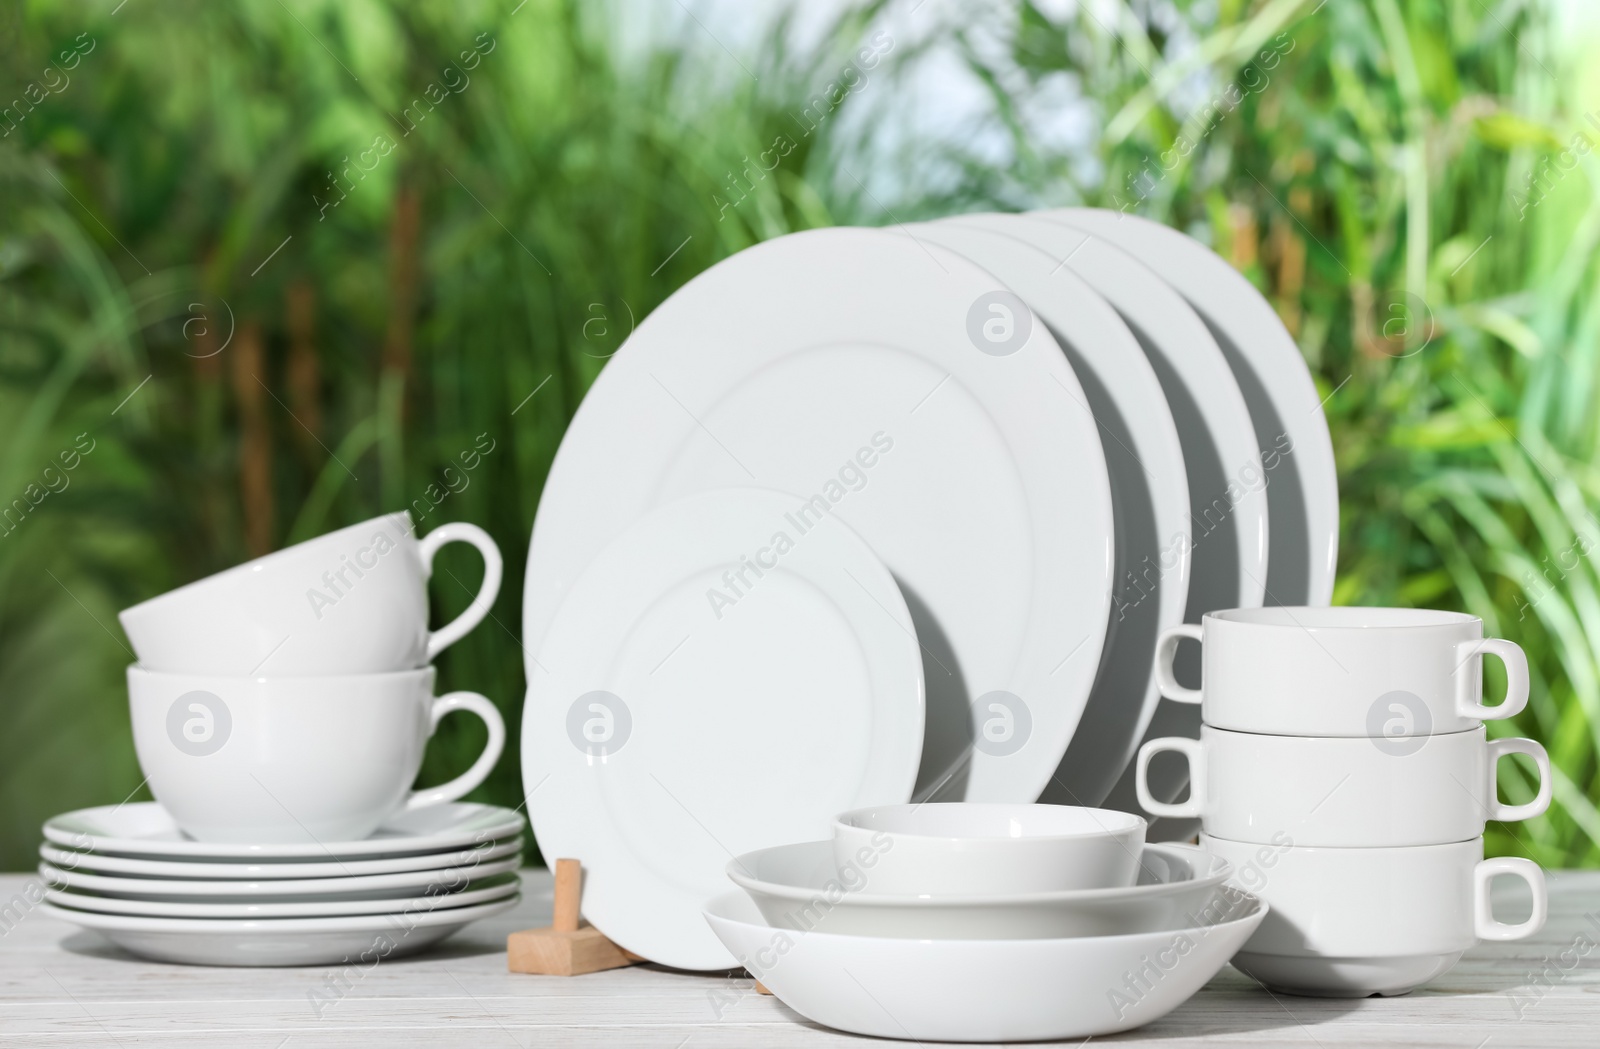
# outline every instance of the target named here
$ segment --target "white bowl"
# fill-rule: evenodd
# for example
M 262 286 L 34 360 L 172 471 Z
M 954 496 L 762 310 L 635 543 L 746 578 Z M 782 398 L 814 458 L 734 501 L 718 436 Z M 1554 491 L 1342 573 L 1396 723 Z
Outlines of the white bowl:
M 919 940 L 793 932 L 762 923 L 753 902 L 737 893 L 716 900 L 705 914 L 715 934 L 752 975 L 785 1004 L 811 1020 L 846 1032 L 898 1039 L 987 1042 L 1081 1038 L 1127 1030 L 1156 1020 L 1189 998 L 1222 968 L 1268 912 L 1265 902 L 1224 885 L 1196 928 L 1103 937 L 1014 940 Z
M 1115 888 L 970 896 L 905 896 L 867 892 L 867 875 L 854 866 L 837 872 L 830 841 L 814 841 L 758 850 L 733 859 L 727 869 L 730 878 L 752 898 L 768 925 L 795 931 L 921 939 L 1035 939 L 1126 934 L 1184 927 L 1189 916 L 1201 912 L 1233 869 L 1227 862 L 1194 846 L 1171 844 L 1144 845 L 1137 885 Z
M 946 895 L 996 895 L 1129 886 L 1136 876 L 1147 823 L 1141 816 L 1118 811 L 1046 804 L 924 803 L 859 809 L 841 814 L 834 822 L 834 859 L 841 873 L 852 867 L 865 871 L 875 894 Z

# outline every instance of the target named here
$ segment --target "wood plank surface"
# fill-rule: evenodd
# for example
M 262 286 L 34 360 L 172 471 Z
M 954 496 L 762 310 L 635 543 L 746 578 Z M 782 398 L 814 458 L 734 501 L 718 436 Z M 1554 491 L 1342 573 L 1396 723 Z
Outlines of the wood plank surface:
M 469 927 L 437 949 L 418 957 L 386 959 L 334 1002 L 318 1001 L 325 970 L 200 968 L 147 962 L 127 954 L 97 935 L 36 912 L 0 912 L 0 1047 L 226 1047 L 230 1049 L 328 1049 L 429 1046 L 609 1046 L 675 1049 L 867 1046 L 886 1043 L 840 1034 L 806 1022 L 741 974 L 689 974 L 643 965 L 567 978 L 507 973 L 506 934 L 552 923 L 551 876 L 544 870 L 524 871 L 524 898 L 514 911 Z M 1600 922 L 1600 871 L 1551 873 L 1551 919 L 1539 936 L 1517 943 L 1479 945 L 1451 972 L 1421 991 L 1394 999 L 1322 1000 L 1269 994 L 1230 967 L 1169 1016 L 1136 1031 L 1094 1041 L 1156 1046 L 1205 1045 L 1338 1047 L 1385 1046 L 1496 1049 L 1600 1045 Z M 0 909 L 35 877 L 0 875 Z M 1506 884 L 1507 903 L 1514 912 L 1516 884 Z

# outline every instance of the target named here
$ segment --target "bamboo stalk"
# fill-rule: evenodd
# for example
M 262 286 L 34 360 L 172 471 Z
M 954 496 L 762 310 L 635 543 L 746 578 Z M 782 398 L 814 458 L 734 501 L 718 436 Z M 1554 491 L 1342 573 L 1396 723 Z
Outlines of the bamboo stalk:
M 239 479 L 243 528 L 247 549 L 252 557 L 265 555 L 273 549 L 272 449 L 265 404 L 268 394 L 263 375 L 264 359 L 261 328 L 258 322 L 248 321 L 243 324 L 235 340 L 231 357 L 231 379 L 239 414 L 240 435 L 239 452 Z

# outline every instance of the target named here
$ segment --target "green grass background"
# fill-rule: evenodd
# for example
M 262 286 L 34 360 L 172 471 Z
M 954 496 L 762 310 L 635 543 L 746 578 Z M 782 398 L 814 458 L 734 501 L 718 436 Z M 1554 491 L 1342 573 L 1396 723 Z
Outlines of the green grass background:
M 1123 206 L 1189 230 L 1240 267 L 1280 311 L 1322 387 L 1339 465 L 1343 515 L 1337 602 L 1464 608 L 1527 649 L 1536 685 L 1527 712 L 1490 730 L 1541 739 L 1556 765 L 1554 805 L 1540 820 L 1490 829 L 1489 849 L 1563 867 L 1600 861 L 1600 605 L 1597 418 L 1600 84 L 1580 4 L 1462 0 L 1226 0 L 1066 15 L 1009 2 L 957 20 L 866 5 L 807 35 L 781 21 L 738 61 L 703 38 L 618 44 L 627 11 L 597 4 L 295 0 L 245 4 L 26 2 L 0 11 L 0 497 L 27 505 L 0 542 L 0 867 L 31 868 L 41 818 L 71 807 L 119 801 L 141 784 L 126 715 L 119 608 L 278 546 L 406 505 L 426 509 L 420 526 L 467 519 L 492 531 L 508 562 L 495 618 L 441 657 L 442 685 L 494 696 L 516 739 L 524 680 L 517 636 L 523 557 L 542 482 L 567 420 L 630 326 L 697 271 L 750 243 L 795 229 L 1071 203 Z M 973 134 L 917 131 L 913 69 L 932 52 L 955 56 L 964 76 L 988 92 L 988 117 Z M 846 94 L 811 135 L 797 121 L 882 25 L 898 34 L 870 89 Z M 474 554 L 448 550 L 433 583 L 437 616 L 454 616 L 478 583 Z M 429 753 L 424 780 L 445 779 L 481 744 L 481 727 L 452 718 Z M 730 178 L 782 133 L 797 148 L 730 208 Z M 1061 97 L 1087 98 L 1091 126 L 1076 144 L 1049 130 Z M 516 804 L 521 783 L 514 745 L 477 798 Z M 463 483 L 442 471 L 481 440 L 494 445 Z

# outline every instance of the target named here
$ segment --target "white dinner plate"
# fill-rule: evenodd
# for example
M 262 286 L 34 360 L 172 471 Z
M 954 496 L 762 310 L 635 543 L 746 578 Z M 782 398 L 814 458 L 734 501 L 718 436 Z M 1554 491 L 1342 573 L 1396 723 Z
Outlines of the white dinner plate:
M 653 505 L 697 490 L 748 485 L 785 491 L 842 520 L 862 536 L 901 584 L 922 646 L 929 715 L 916 793 L 945 800 L 1032 802 L 1057 768 L 1093 686 L 1106 627 L 1112 568 L 1110 493 L 1099 436 L 1071 367 L 1044 325 L 996 278 L 948 250 L 885 230 L 836 228 L 787 235 L 744 250 L 693 279 L 647 317 L 600 374 L 568 427 L 546 482 L 532 536 L 524 595 L 524 640 L 532 682 L 550 623 L 573 580 L 603 547 Z
M 873 892 L 873 870 L 863 866 L 840 871 L 831 840 L 772 847 L 739 856 L 726 865 L 728 877 L 751 897 L 770 926 L 796 931 L 926 939 L 1032 939 L 1112 935 L 1182 928 L 1191 923 L 1188 916 L 1202 911 L 1233 868 L 1227 861 L 1191 845 L 1157 844 L 1143 846 L 1137 882 L 1131 886 L 978 896 L 925 896 Z
M 520 855 L 503 859 L 458 867 L 380 875 L 310 879 L 238 880 L 205 880 L 138 878 L 94 874 L 79 870 L 73 872 L 42 863 L 38 869 L 48 885 L 104 895 L 153 900 L 192 900 L 198 898 L 228 898 L 235 901 L 269 898 L 319 899 L 323 900 L 384 898 L 457 888 L 473 881 L 517 870 L 520 865 Z
M 444 891 L 420 896 L 338 901 L 312 901 L 285 899 L 263 902 L 201 902 L 130 899 L 59 890 L 48 890 L 46 900 L 59 907 L 100 913 L 175 918 L 284 918 L 327 917 L 384 914 L 409 914 L 491 902 L 516 894 L 521 882 L 514 873 L 492 880 L 491 884 L 475 883 L 459 891 Z
M 1207 327 L 1185 300 L 1150 269 L 1102 237 L 1089 235 L 1042 212 L 1026 215 L 967 215 L 946 220 L 1013 233 L 1048 252 L 1108 300 L 1135 335 L 1159 379 L 1182 443 L 1188 483 L 1192 561 L 1185 612 L 1187 622 L 1197 622 L 1205 611 L 1261 605 L 1266 581 L 1269 531 L 1266 480 L 1248 408 L 1230 366 Z M 1198 706 L 1160 701 L 1140 741 L 1169 736 L 1199 737 L 1200 715 Z M 1151 790 L 1159 800 L 1174 800 L 1187 782 L 1187 774 L 1178 762 L 1161 762 L 1151 768 Z M 1128 766 L 1106 797 L 1106 806 L 1142 813 L 1133 789 L 1132 766 Z M 1154 820 L 1149 831 L 1153 839 L 1191 837 L 1198 821 Z M 1184 679 L 1198 679 L 1198 656 L 1191 645 L 1180 652 L 1177 666 Z
M 1259 446 L 1274 464 L 1267 490 L 1271 520 L 1266 602 L 1275 605 L 1327 605 L 1332 598 L 1337 558 L 1339 522 L 1337 476 L 1329 432 L 1320 397 L 1301 353 L 1272 306 L 1243 275 L 1201 242 L 1161 223 L 1109 210 L 1074 208 L 1040 212 L 1107 239 L 1140 260 L 1182 295 L 1207 324 L 1233 370 L 1249 409 Z
M 83 809 L 55 816 L 42 827 L 47 840 L 65 847 L 123 856 L 205 860 L 258 860 L 341 861 L 353 858 L 370 859 L 467 848 L 519 833 L 524 822 L 520 814 L 507 808 L 473 803 L 450 803 L 397 814 L 365 840 L 342 842 L 265 844 L 231 844 L 200 842 L 187 838 L 158 802 L 143 802 Z
M 913 235 L 955 250 L 1003 280 L 1048 325 L 1068 357 L 1102 437 L 1113 501 L 1115 571 L 1107 636 L 1095 686 L 1071 743 L 1040 800 L 1083 806 L 1099 805 L 1128 765 L 1160 699 L 1154 675 L 1154 651 L 1159 632 L 1182 622 L 1188 592 L 1190 555 L 1188 486 L 1181 444 L 1157 376 L 1127 326 L 1106 300 L 1054 257 L 1026 241 L 987 228 L 937 222 L 916 227 Z
M 699 917 L 707 901 L 727 887 L 722 871 L 730 853 L 825 834 L 838 811 L 907 800 L 916 776 L 923 723 L 921 661 L 909 613 L 892 576 L 862 539 L 831 514 L 805 521 L 795 496 L 753 488 L 705 492 L 675 500 L 648 513 L 602 551 L 573 585 L 538 654 L 525 713 L 524 755 L 531 822 L 544 855 L 581 857 L 585 870 L 583 914 L 617 944 L 657 962 L 685 969 L 727 969 L 733 962 Z
M 433 870 L 450 867 L 467 866 L 520 855 L 524 842 L 520 835 L 512 838 L 457 850 L 369 860 L 310 862 L 214 862 L 141 859 L 59 848 L 47 843 L 40 844 L 40 857 L 57 868 L 103 874 L 150 878 L 221 879 L 297 879 L 336 878 Z
M 738 893 L 721 896 L 706 913 L 707 921 L 741 964 L 787 1006 L 811 1020 L 847 1032 L 900 1040 L 990 1042 L 1078 1039 L 1136 1028 L 1170 1012 L 1216 975 L 1260 923 L 1268 906 L 1256 897 L 1222 885 L 1193 928 L 1108 936 L 1014 940 L 928 940 L 795 932 L 766 925 L 750 900 Z
M 516 905 L 518 895 L 491 903 L 414 913 L 322 918 L 228 919 L 160 918 L 103 914 L 73 910 L 42 902 L 39 913 L 97 931 L 125 950 L 150 959 L 181 964 L 225 966 L 312 966 L 346 964 L 366 970 L 385 959 L 415 953 L 448 937 L 471 922 L 501 914 Z

